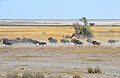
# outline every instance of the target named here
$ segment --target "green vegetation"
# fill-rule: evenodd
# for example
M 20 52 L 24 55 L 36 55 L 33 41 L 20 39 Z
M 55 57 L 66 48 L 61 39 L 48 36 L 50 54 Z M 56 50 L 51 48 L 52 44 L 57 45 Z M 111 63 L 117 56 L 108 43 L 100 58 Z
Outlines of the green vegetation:
M 101 71 L 99 67 L 93 68 L 90 67 L 86 70 L 88 70 L 88 73 L 101 73 Z
M 83 38 L 87 37 L 88 38 L 93 37 L 93 30 L 92 32 L 90 25 L 89 27 L 88 22 L 86 18 L 87 17 L 83 17 L 79 20 L 81 21 L 85 24 L 83 25 L 78 24 L 80 23 L 74 23 L 73 25 L 75 32 L 72 36 L 73 38 L 73 36 L 78 37 L 83 37 Z

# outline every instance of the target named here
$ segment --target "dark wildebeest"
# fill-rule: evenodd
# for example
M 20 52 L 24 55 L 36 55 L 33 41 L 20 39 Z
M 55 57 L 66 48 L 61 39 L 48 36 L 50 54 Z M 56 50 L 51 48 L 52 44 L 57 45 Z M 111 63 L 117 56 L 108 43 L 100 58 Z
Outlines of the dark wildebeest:
M 100 46 L 101 42 L 96 41 L 92 41 L 92 44 L 95 46 L 96 45 Z
M 70 41 L 74 43 L 76 42 L 79 42 L 81 40 L 73 39 Z
M 78 46 L 85 44 L 79 40 L 73 39 L 70 41 L 72 42 L 76 45 L 80 45 Z
M 46 45 L 47 47 L 47 43 L 45 42 L 39 42 L 39 45 L 43 45 L 41 46 Z
M 34 39 L 28 38 L 23 38 L 22 41 L 22 43 L 31 43 L 33 40 Z
M 64 43 L 68 43 L 69 45 L 70 41 L 65 39 L 61 39 L 61 42 Z
M 15 40 L 14 38 L 14 43 L 22 43 L 22 39 L 20 38 L 16 38 Z
M 35 40 L 32 40 L 28 42 L 34 44 L 36 45 L 39 44 L 39 41 Z
M 55 39 L 51 37 L 48 38 L 50 44 L 51 43 L 57 43 L 57 39 Z
M 110 39 L 112 40 L 108 40 L 108 43 L 111 43 L 111 46 L 113 42 L 114 46 L 116 42 L 119 42 L 119 40 L 114 40 Z
M 80 45 L 79 46 L 84 44 L 84 43 L 80 41 L 81 42 L 77 42 L 73 43 L 76 45 Z
M 6 45 L 12 46 L 13 42 L 6 38 L 4 38 L 2 39 L 3 43 L 3 45 L 4 43 L 6 48 Z

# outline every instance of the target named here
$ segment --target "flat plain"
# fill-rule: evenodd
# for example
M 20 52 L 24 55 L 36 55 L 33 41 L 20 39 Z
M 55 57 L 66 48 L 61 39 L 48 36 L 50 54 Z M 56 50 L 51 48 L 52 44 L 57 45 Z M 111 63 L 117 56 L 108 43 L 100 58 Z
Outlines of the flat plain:
M 9 72 L 16 72 L 20 74 L 24 72 L 25 71 L 37 71 L 45 74 L 47 76 L 46 77 L 52 74 L 60 74 L 65 78 L 72 78 L 73 75 L 79 75 L 83 78 L 120 78 L 120 47 L 119 42 L 115 45 L 111 45 L 107 43 L 107 40 L 111 39 L 115 39 L 119 40 L 120 39 L 120 35 L 119 33 L 120 27 L 104 26 L 98 26 L 100 27 L 94 26 L 92 27 L 94 35 L 94 39 L 101 41 L 102 45 L 98 47 L 94 47 L 92 44 L 88 44 L 85 39 L 79 39 L 85 43 L 83 46 L 75 46 L 73 43 L 67 44 L 60 43 L 60 40 L 62 36 L 67 34 L 70 35 L 74 32 L 74 30 L 72 26 L 43 26 L 0 26 L 0 38 L 15 38 L 19 37 L 21 38 L 25 37 L 35 39 L 42 41 L 46 41 L 48 45 L 46 48 L 46 46 L 42 46 L 30 44 L 29 43 L 25 44 L 14 44 L 13 46 L 9 46 L 5 47 L 1 42 L 0 47 L 0 76 L 1 78 L 5 78 L 6 74 Z M 88 73 L 87 69 L 90 67 L 100 67 L 101 72 L 103 73 L 92 73 L 94 74 Z M 53 37 L 59 39 L 59 43 L 56 44 L 49 44 L 47 38 L 49 37 Z

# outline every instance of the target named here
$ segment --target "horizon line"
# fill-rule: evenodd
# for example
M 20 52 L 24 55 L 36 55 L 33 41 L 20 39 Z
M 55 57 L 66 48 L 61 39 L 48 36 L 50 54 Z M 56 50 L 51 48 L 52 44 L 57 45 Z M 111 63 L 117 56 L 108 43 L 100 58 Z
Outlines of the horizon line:
M 0 19 L 1 20 L 80 20 L 78 19 Z M 120 19 L 86 19 L 89 20 L 120 20 Z

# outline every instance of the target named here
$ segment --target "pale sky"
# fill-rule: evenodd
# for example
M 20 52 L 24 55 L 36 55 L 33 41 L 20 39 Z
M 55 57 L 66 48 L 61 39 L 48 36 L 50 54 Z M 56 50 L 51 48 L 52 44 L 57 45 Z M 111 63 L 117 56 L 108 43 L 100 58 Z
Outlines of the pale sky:
M 78 19 L 84 16 L 88 18 L 89 19 L 120 19 L 120 0 L 0 0 L 0 19 Z

